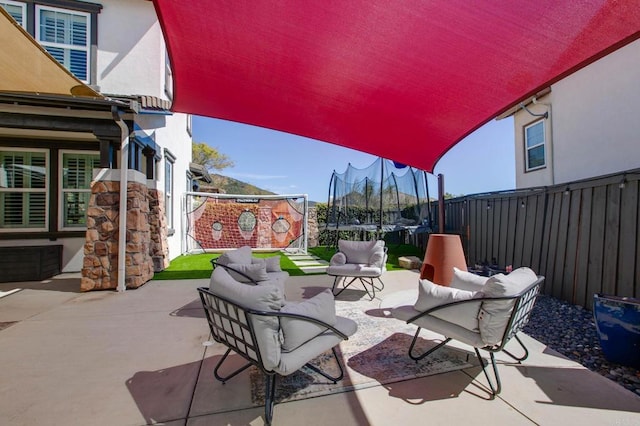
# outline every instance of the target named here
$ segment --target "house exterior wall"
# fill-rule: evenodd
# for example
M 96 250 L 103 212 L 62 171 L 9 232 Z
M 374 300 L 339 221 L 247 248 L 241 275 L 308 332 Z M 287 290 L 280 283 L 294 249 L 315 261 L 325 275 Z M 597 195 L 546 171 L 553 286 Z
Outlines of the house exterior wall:
M 91 85 L 107 96 L 149 96 L 170 101 L 165 82 L 165 67 L 166 51 L 162 33 L 152 2 L 144 0 L 108 0 L 87 2 L 66 0 L 53 5 L 60 8 L 73 7 L 74 3 L 87 3 L 98 4 L 102 7 L 97 15 L 97 44 L 94 48 L 95 54 L 92 63 L 96 66 Z M 164 197 L 165 189 L 165 165 L 168 157 L 164 154 L 169 151 L 173 166 L 173 201 L 170 206 L 174 220 L 173 229 L 168 232 L 168 257 L 173 258 L 181 254 L 182 221 L 181 200 L 186 188 L 187 175 L 191 158 L 191 137 L 187 129 L 188 114 L 173 113 L 161 108 L 142 109 L 128 119 L 129 124 L 135 123 L 154 139 L 160 159 L 156 164 L 154 179 L 146 181 L 149 188 L 156 188 Z M 63 244 L 62 272 L 80 272 L 83 266 L 85 239 L 79 232 L 67 235 L 63 232 L 56 231 L 55 237 L 51 238 L 51 232 L 41 238 L 31 232 L 27 239 L 8 239 L 0 234 L 0 246 Z M 22 140 L 14 144 L 10 137 L 0 138 L 0 146 L 22 146 Z M 48 143 L 53 151 L 60 140 L 60 133 L 56 136 L 52 133 Z M 78 149 L 89 149 L 87 145 L 78 140 Z M 90 149 L 97 150 L 95 139 Z M 40 135 L 40 140 L 47 141 L 46 135 Z
M 173 259 L 182 253 L 183 218 L 182 211 L 182 200 L 187 187 L 187 173 L 192 156 L 191 150 L 192 144 L 191 137 L 187 131 L 187 124 L 188 114 L 175 114 L 169 115 L 139 114 L 136 118 L 136 122 L 149 134 L 153 134 L 162 154 L 162 159 L 157 166 L 157 173 L 155 181 L 156 188 L 164 195 L 165 191 L 165 164 L 168 160 L 164 150 L 168 150 L 176 158 L 173 162 L 174 170 L 173 193 L 171 206 L 165 204 L 165 209 L 172 208 L 173 223 L 169 225 L 168 243 L 169 247 L 169 258 Z
M 550 118 L 545 120 L 547 148 L 547 168 L 525 172 L 524 127 L 537 119 L 522 109 L 514 114 L 516 153 L 516 187 L 521 188 L 558 184 L 633 169 L 640 167 L 640 122 L 637 111 L 637 101 L 640 96 L 640 40 L 625 46 L 551 86 L 551 92 L 537 101 L 543 104 L 529 104 L 528 108 L 535 113 L 550 112 Z
M 102 93 L 129 95 L 134 94 L 155 96 L 167 99 L 164 93 L 164 65 L 165 45 L 161 29 L 152 2 L 143 0 L 106 0 L 101 2 L 103 8 L 98 17 L 97 85 Z

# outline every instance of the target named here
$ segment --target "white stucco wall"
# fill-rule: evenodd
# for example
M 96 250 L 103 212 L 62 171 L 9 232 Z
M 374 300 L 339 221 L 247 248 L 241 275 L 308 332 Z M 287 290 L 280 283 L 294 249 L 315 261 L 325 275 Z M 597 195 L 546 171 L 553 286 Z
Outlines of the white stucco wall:
M 103 93 L 153 96 L 168 100 L 165 90 L 165 61 L 166 49 L 161 28 L 156 16 L 152 2 L 144 0 L 107 0 L 102 3 L 104 7 L 99 17 L 98 85 Z M 170 260 L 181 254 L 182 223 L 181 200 L 186 189 L 186 175 L 191 159 L 191 137 L 187 131 L 187 115 L 178 113 L 166 115 L 147 114 L 143 112 L 135 117 L 136 123 L 149 134 L 153 136 L 163 158 L 158 165 L 155 186 L 164 193 L 164 168 L 165 164 L 164 149 L 168 149 L 176 158 L 174 165 L 173 228 L 176 232 L 168 238 Z
M 550 143 L 547 147 L 547 160 L 551 162 L 546 169 L 524 174 L 523 124 L 535 118 L 523 111 L 516 113 L 514 122 L 516 141 L 516 184 L 518 188 L 556 184 L 623 171 L 640 167 L 640 120 L 638 112 L 638 101 L 640 97 L 640 39 L 612 53 L 553 85 L 551 93 L 541 101 L 551 103 L 551 114 L 547 134 Z M 544 111 L 541 105 L 529 107 L 537 112 Z
M 97 83 L 102 93 L 130 95 L 139 94 L 166 98 L 164 92 L 164 65 L 165 47 L 162 32 L 152 2 L 143 0 L 107 0 L 102 2 L 103 8 L 98 17 Z
M 187 131 L 187 114 L 178 113 L 165 116 L 140 114 L 136 117 L 136 121 L 149 135 L 153 135 L 161 150 L 162 159 L 158 165 L 156 183 L 156 188 L 164 193 L 165 161 L 164 149 L 168 149 L 176 158 L 174 163 L 173 212 L 174 221 L 173 226 L 175 233 L 168 238 L 169 250 L 170 260 L 180 255 L 183 235 L 182 222 L 182 199 L 187 189 L 186 181 L 187 177 L 186 173 L 191 159 L 192 140 Z
M 106 0 L 102 2 L 103 8 L 98 17 L 97 83 L 101 92 L 110 94 L 154 96 L 163 99 L 168 99 L 165 89 L 165 61 L 166 49 L 161 28 L 156 16 L 152 2 L 145 0 Z M 164 192 L 164 168 L 165 164 L 164 149 L 168 149 L 176 158 L 174 165 L 174 180 L 173 225 L 175 233 L 168 238 L 170 260 L 181 254 L 182 222 L 181 201 L 186 189 L 186 175 L 191 159 L 191 137 L 187 131 L 187 115 L 179 113 L 166 115 L 146 114 L 142 112 L 135 117 L 135 122 L 148 134 L 154 137 L 162 159 L 158 165 L 154 186 Z

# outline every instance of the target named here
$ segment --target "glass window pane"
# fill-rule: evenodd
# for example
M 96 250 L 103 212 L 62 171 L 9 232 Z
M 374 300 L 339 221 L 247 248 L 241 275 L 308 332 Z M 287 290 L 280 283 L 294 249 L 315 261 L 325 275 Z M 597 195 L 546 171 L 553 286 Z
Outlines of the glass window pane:
M 47 172 L 46 153 L 34 151 L 14 151 L 6 150 L 0 152 L 0 228 L 43 228 L 46 224 L 47 200 L 46 194 L 47 182 Z
M 56 60 L 62 64 L 64 64 L 65 58 L 65 51 L 64 49 L 50 46 L 45 46 L 45 48 L 49 54 L 55 58 Z
M 23 188 L 44 189 L 46 185 L 46 159 L 44 153 L 36 152 L 30 152 L 6 151 L 0 153 L 0 187 L 13 188 Z
M 78 79 L 87 81 L 87 52 L 79 50 L 69 50 L 69 69 Z
M 0 1 L 0 5 L 7 11 L 12 18 L 22 26 L 25 27 L 24 18 L 24 9 L 21 5 L 4 1 Z
M 526 128 L 526 138 L 527 148 L 544 143 L 544 126 L 542 121 L 536 124 Z
M 88 81 L 89 47 L 89 16 L 85 14 L 68 12 L 40 7 L 38 15 L 38 38 L 48 52 L 79 79 L 83 81 Z
M 86 227 L 86 214 L 91 193 L 90 188 L 93 173 L 93 169 L 99 167 L 99 154 L 95 153 L 74 153 L 64 152 L 62 155 L 62 193 L 61 200 L 62 222 L 62 227 Z
M 544 153 L 544 144 L 539 146 L 528 150 L 528 168 L 534 168 L 546 165 L 545 164 Z
M 28 199 L 27 203 L 29 207 L 28 210 L 27 221 L 28 227 L 41 227 L 45 225 L 46 201 L 46 193 L 30 193 L 26 194 Z
M 63 155 L 63 181 L 62 185 L 63 189 L 90 189 L 90 185 L 92 178 L 93 169 L 99 167 L 99 154 L 87 154 L 65 153 Z
M 9 228 L 39 228 L 44 227 L 45 223 L 46 203 L 46 193 L 7 192 L 7 193 L 0 192 L 0 227 Z
M 90 196 L 90 192 L 67 192 L 64 196 L 64 202 L 63 221 L 65 227 L 86 227 L 86 214 Z

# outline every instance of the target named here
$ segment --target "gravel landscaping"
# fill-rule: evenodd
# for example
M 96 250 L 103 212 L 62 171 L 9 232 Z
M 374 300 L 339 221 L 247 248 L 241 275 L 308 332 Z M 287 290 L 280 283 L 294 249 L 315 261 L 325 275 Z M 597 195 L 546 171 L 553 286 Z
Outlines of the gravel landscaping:
M 541 295 L 536 303 L 529 322 L 523 329 L 526 334 L 545 344 L 565 356 L 581 364 L 585 367 L 604 376 L 640 396 L 640 370 L 610 362 L 605 358 L 601 348 L 592 312 L 583 308 L 546 295 Z

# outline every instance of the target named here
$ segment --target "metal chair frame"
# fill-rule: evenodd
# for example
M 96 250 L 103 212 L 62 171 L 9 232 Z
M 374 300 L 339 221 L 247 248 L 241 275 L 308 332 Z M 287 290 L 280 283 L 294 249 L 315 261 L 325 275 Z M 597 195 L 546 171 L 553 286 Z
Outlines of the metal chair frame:
M 413 317 L 406 321 L 408 325 L 423 317 L 452 306 L 488 301 L 513 300 L 514 305 L 505 330 L 500 343 L 492 346 L 474 347 L 477 359 L 481 365 L 489 386 L 492 399 L 501 392 L 502 386 L 494 354 L 501 351 L 519 363 L 527 359 L 529 354 L 528 350 L 517 334 L 528 321 L 543 282 L 545 277 L 539 276 L 537 280 L 522 290 L 519 294 L 509 297 L 483 298 L 471 299 L 449 303 L 432 308 Z M 434 347 L 421 354 L 414 354 L 415 345 L 422 327 L 418 326 L 409 349 L 409 356 L 416 362 L 426 357 L 447 344 L 452 338 L 445 336 L 445 340 Z M 517 356 L 506 350 L 505 346 L 513 337 L 519 343 L 524 352 L 522 356 Z M 480 353 L 479 349 L 489 352 L 490 361 L 492 366 L 494 379 L 490 378 Z
M 214 294 L 209 289 L 202 287 L 198 290 L 210 329 L 213 340 L 226 346 L 227 350 L 214 369 L 214 377 L 223 384 L 251 366 L 255 366 L 265 374 L 265 424 L 270 425 L 272 420 L 275 401 L 276 378 L 279 373 L 265 368 L 256 337 L 256 332 L 251 320 L 251 316 L 274 317 L 289 317 L 314 323 L 323 327 L 324 331 L 320 334 L 330 331 L 345 340 L 349 337 L 336 328 L 322 321 L 302 315 L 288 313 L 260 311 L 247 308 L 239 304 Z M 234 371 L 224 376 L 219 372 L 222 366 L 232 351 L 243 357 L 248 362 Z M 332 353 L 339 370 L 339 375 L 332 376 L 309 362 L 304 365 L 334 383 L 344 378 L 344 370 L 334 347 Z

